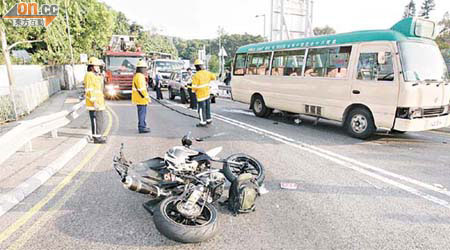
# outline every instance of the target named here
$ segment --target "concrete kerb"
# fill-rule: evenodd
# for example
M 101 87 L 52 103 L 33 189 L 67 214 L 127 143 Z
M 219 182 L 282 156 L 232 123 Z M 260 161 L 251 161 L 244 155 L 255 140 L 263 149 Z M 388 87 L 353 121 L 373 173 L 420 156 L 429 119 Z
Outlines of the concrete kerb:
M 88 144 L 88 138 L 84 137 L 62 155 L 50 164 L 45 168 L 41 170 L 11 191 L 4 195 L 0 195 L 0 217 L 6 213 L 22 201 L 29 195 L 45 183 L 56 173 L 60 170 Z

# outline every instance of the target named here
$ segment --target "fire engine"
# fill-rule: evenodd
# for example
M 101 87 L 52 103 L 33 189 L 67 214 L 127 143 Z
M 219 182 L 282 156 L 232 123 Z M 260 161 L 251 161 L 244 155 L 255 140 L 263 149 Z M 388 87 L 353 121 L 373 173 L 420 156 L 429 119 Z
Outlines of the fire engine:
M 141 49 L 135 45 L 136 36 L 120 35 L 113 35 L 109 45 L 104 53 L 105 71 L 105 91 L 106 97 L 112 99 L 130 95 L 132 91 L 132 82 L 134 74 L 136 70 L 136 65 L 139 60 L 144 60 L 145 53 L 141 51 Z

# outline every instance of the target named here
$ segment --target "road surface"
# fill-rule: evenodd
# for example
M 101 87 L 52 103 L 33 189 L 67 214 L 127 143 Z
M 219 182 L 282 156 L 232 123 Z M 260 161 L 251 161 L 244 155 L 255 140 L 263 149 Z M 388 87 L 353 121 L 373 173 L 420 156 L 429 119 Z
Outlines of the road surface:
M 152 133 L 143 135 L 137 133 L 137 112 L 129 100 L 109 101 L 109 122 L 111 126 L 108 144 L 103 146 L 90 145 L 57 175 L 3 217 L 0 222 L 0 249 L 251 249 L 450 249 L 450 192 L 445 189 L 450 186 L 450 133 L 437 131 L 391 135 L 380 133 L 368 142 L 350 138 L 338 124 L 326 120 L 314 125 L 314 120 L 303 117 L 300 125 L 294 122 L 295 118 L 275 114 L 269 119 L 256 118 L 246 105 L 219 98 L 212 108 L 215 123 L 209 128 L 195 128 L 196 120 L 170 110 L 154 102 L 149 107 L 148 119 Z M 266 168 L 265 187 L 270 191 L 258 200 L 256 212 L 235 217 L 223 208 L 219 208 L 220 232 L 213 240 L 199 244 L 183 245 L 166 239 L 156 230 L 151 217 L 142 207 L 146 197 L 124 189 L 111 165 L 113 156 L 117 153 L 121 143 L 125 144 L 125 152 L 129 159 L 139 161 L 162 155 L 171 147 L 180 144 L 180 138 L 189 131 L 196 137 L 213 136 L 202 142 L 194 142 L 195 146 L 207 149 L 223 145 L 222 157 L 239 152 L 250 154 L 260 160 Z M 192 111 L 185 109 L 177 99 L 173 102 L 165 100 L 165 104 L 183 113 L 196 115 Z M 280 182 L 297 183 L 299 189 L 293 190 L 280 189 Z M 82 121 L 73 126 L 86 126 Z

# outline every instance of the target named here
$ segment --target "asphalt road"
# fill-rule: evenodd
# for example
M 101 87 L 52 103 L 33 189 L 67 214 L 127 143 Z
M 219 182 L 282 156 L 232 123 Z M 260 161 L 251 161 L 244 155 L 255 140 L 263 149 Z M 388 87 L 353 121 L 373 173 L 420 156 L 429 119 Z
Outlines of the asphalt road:
M 210 128 L 195 128 L 197 121 L 169 110 L 154 102 L 149 108 L 148 117 L 151 134 L 141 135 L 137 133 L 137 116 L 135 108 L 126 100 L 109 102 L 113 123 L 108 145 L 98 147 L 91 144 L 68 166 L 18 206 L 0 219 L 0 249 L 231 249 L 450 249 L 450 192 L 445 189 L 450 186 L 450 133 L 438 131 L 394 135 L 378 134 L 369 142 L 348 137 L 338 124 L 324 121 L 314 125 L 314 120 L 302 118 L 302 124 L 295 124 L 294 118 L 275 114 L 269 119 L 256 118 L 246 105 L 219 98 L 217 104 L 213 104 L 214 122 Z M 260 160 L 266 167 L 265 185 L 269 192 L 258 200 L 256 212 L 235 217 L 223 208 L 219 208 L 220 232 L 213 240 L 199 244 L 183 245 L 166 239 L 156 230 L 151 217 L 142 207 L 146 197 L 124 189 L 112 167 L 112 158 L 123 142 L 127 158 L 138 161 L 162 155 L 169 147 L 180 144 L 180 138 L 190 130 L 195 137 L 214 136 L 194 146 L 208 149 L 223 145 L 222 157 L 239 152 L 250 154 Z M 183 113 L 196 114 L 180 106 L 178 98 L 174 103 L 164 100 L 167 104 Z M 280 182 L 298 183 L 298 190 L 280 189 Z M 82 163 L 90 154 L 94 156 L 86 163 Z

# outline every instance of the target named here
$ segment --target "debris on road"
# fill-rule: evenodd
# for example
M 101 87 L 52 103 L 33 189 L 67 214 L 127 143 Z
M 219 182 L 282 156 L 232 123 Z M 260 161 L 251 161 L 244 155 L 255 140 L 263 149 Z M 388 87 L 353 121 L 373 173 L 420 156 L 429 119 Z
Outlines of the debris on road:
M 293 183 L 281 182 L 280 185 L 281 189 L 295 190 L 298 189 L 298 185 L 297 183 Z
M 263 195 L 269 193 L 269 190 L 265 188 L 265 185 L 264 184 L 260 186 L 258 190 L 261 195 Z

